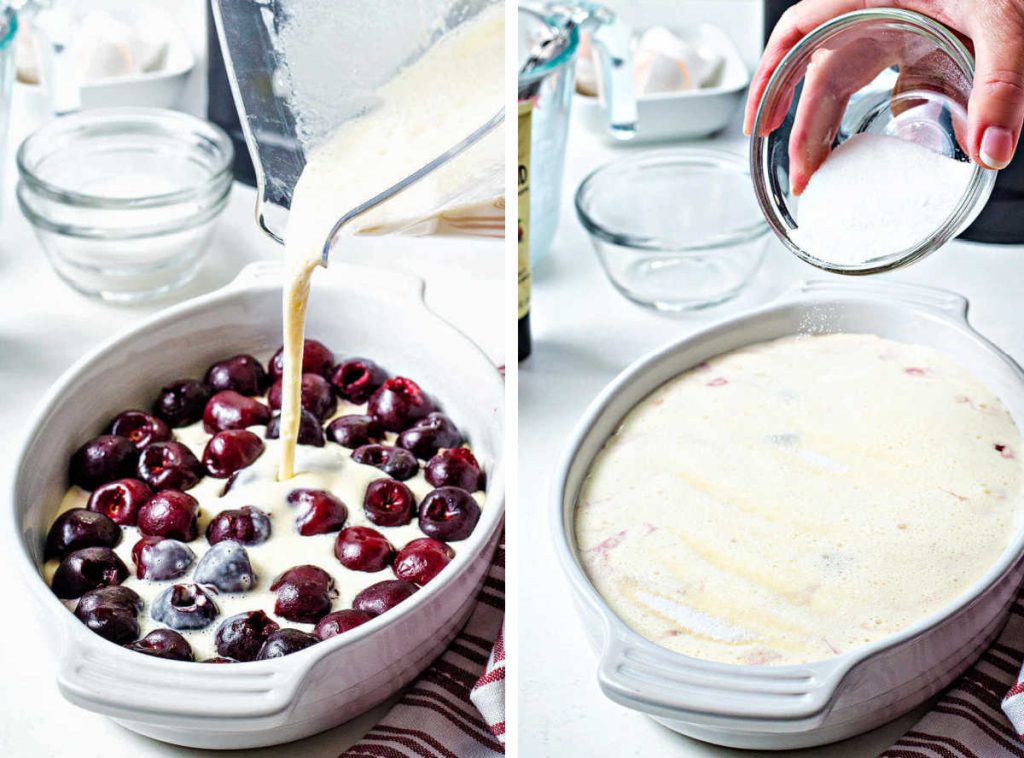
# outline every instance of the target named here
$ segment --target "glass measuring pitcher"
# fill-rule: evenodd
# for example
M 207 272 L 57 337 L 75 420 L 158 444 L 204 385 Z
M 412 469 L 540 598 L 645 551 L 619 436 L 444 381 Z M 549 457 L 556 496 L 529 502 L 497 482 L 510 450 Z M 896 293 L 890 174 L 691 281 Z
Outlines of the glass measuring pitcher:
M 558 224 L 565 151 L 575 79 L 575 68 L 580 29 L 590 32 L 601 63 L 610 133 L 618 140 L 629 140 L 635 133 L 637 119 L 628 31 L 620 20 L 605 8 L 589 3 L 575 5 L 553 4 L 518 8 L 518 100 L 531 103 L 531 145 L 530 252 L 531 264 L 535 264 L 546 255 Z
M 304 167 L 308 153 L 344 124 L 381 105 L 378 89 L 420 58 L 446 34 L 475 19 L 482 12 L 500 4 L 500 0 L 395 0 L 386 4 L 373 0 L 349 0 L 343 6 L 318 0 L 213 0 L 213 12 L 228 74 L 257 177 L 257 222 L 271 237 L 282 242 L 296 182 Z M 467 171 L 464 186 L 443 201 L 442 207 L 416 208 L 418 217 L 384 231 L 421 231 L 424 219 L 436 219 L 454 207 L 487 206 L 503 195 L 503 144 L 495 135 L 505 116 L 500 92 L 489 111 L 493 115 L 482 123 L 466 123 L 451 131 L 450 148 L 426 162 L 410 163 L 405 178 L 355 208 L 337 208 L 338 220 L 332 239 L 342 223 L 364 213 L 445 166 L 454 167 L 472 154 L 477 171 Z M 503 222 L 503 208 L 493 205 L 499 227 Z M 481 171 L 481 150 L 488 153 Z

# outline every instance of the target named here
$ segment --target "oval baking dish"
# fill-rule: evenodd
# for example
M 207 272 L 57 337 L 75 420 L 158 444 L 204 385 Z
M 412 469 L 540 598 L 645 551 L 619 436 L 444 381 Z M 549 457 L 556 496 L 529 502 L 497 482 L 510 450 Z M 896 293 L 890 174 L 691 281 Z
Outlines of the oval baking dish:
M 952 293 L 909 285 L 804 283 L 772 305 L 719 323 L 638 360 L 607 386 L 584 413 L 554 480 L 552 513 L 559 557 L 569 578 L 587 634 L 600 653 L 598 681 L 605 694 L 615 702 L 648 714 L 671 729 L 709 742 L 734 747 L 765 750 L 795 749 L 833 742 L 872 729 L 907 712 L 941 690 L 974 662 L 1001 629 L 1024 573 L 1024 532 L 1020 529 L 990 571 L 945 608 L 884 639 L 824 660 L 799 665 L 763 666 L 711 662 L 674 653 L 640 636 L 616 616 L 589 582 L 577 558 L 573 523 L 577 497 L 595 456 L 629 411 L 643 398 L 670 379 L 712 357 L 750 344 L 807 332 L 806 324 L 821 324 L 820 332 L 866 333 L 939 350 L 963 365 L 999 396 L 1020 428 L 1024 428 L 1024 373 L 1016 363 L 976 332 L 967 322 L 967 300 Z
M 461 544 L 450 567 L 401 606 L 349 632 L 280 659 L 229 666 L 205 666 L 144 656 L 119 647 L 90 632 L 55 597 L 40 576 L 43 539 L 67 485 L 66 461 L 81 439 L 119 409 L 148 401 L 150 389 L 178 376 L 194 375 L 219 357 L 240 352 L 270 354 L 281 342 L 281 269 L 275 265 L 255 264 L 224 289 L 164 311 L 97 349 L 70 368 L 49 392 L 32 422 L 19 458 L 4 523 L 11 550 L 32 588 L 57 659 L 59 691 L 74 704 L 107 715 L 133 731 L 179 745 L 208 748 L 251 748 L 299 739 L 344 722 L 378 704 L 415 678 L 448 644 L 469 615 L 499 535 L 503 512 L 503 383 L 497 369 L 465 336 L 428 310 L 423 301 L 423 282 L 405 275 L 338 263 L 318 273 L 309 309 L 308 334 L 348 354 L 369 354 L 392 370 L 415 377 L 460 424 L 487 474 L 486 502 L 477 529 Z

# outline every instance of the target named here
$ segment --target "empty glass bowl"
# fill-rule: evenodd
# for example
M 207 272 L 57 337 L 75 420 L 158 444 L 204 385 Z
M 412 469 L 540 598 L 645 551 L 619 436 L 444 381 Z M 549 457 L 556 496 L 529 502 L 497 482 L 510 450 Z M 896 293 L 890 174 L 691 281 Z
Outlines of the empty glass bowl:
M 160 296 L 188 282 L 197 272 L 217 217 L 227 203 L 232 181 L 233 145 L 220 128 L 184 113 L 149 108 L 112 108 L 85 111 L 56 119 L 25 139 L 16 155 L 20 179 L 17 190 L 21 210 L 34 227 L 41 244 L 59 276 L 80 292 L 112 301 L 135 301 Z
M 735 296 L 749 283 L 760 264 L 770 235 L 753 192 L 746 158 L 723 150 L 700 148 L 676 148 L 635 153 L 605 165 L 586 177 L 574 198 L 578 217 L 589 233 L 599 259 L 613 285 L 630 300 L 665 312 L 680 312 L 718 304 Z
M 911 142 L 964 164 L 970 161 L 961 144 L 966 135 L 966 111 L 973 81 L 974 59 L 959 39 L 941 24 L 919 13 L 890 8 L 859 11 L 839 16 L 810 32 L 786 55 L 769 81 L 757 113 L 750 148 L 751 170 L 759 202 L 773 231 L 791 251 L 808 263 L 839 274 L 869 274 L 903 267 L 933 252 L 965 229 L 978 216 L 992 192 L 996 172 L 972 164 L 962 195 L 938 226 L 909 247 L 893 242 L 895 249 L 875 251 L 866 261 L 854 263 L 824 260 L 801 247 L 799 236 L 801 197 L 793 192 L 793 185 L 805 182 L 805 163 L 813 165 L 823 148 L 826 154 L 858 134 L 881 135 Z M 904 191 L 905 212 L 911 214 L 924 201 Z M 879 223 L 877 219 L 863 218 L 863 224 Z

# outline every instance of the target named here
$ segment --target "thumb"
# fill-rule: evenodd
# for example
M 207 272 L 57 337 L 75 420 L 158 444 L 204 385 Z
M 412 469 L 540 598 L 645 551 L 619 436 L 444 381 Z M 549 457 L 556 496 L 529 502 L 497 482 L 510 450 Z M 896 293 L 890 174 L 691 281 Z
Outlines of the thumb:
M 987 36 L 974 39 L 977 56 L 977 62 L 973 86 L 968 108 L 970 154 L 974 161 L 990 169 L 1002 169 L 1008 165 L 1016 148 L 1024 118 L 1024 42 L 1015 35 Z

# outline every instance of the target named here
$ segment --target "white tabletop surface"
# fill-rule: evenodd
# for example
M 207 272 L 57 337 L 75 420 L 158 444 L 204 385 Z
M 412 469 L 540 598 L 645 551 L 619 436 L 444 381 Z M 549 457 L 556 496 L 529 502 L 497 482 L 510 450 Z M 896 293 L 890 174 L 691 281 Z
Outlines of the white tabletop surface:
M 581 129 L 571 131 L 567 156 L 560 224 L 550 255 L 535 269 L 531 314 L 534 342 L 533 355 L 519 367 L 519 516 L 521 520 L 519 630 L 522 654 L 519 708 L 522 756 L 739 756 L 751 754 L 718 748 L 676 734 L 644 716 L 612 703 L 597 688 L 595 655 L 588 646 L 555 555 L 549 526 L 552 507 L 549 488 L 555 462 L 559 459 L 573 425 L 589 402 L 614 376 L 641 355 L 727 315 L 767 302 L 797 280 L 827 278 L 825 274 L 799 261 L 774 240 L 755 282 L 736 302 L 689 316 L 671 318 L 629 303 L 614 290 L 605 277 L 572 208 L 572 198 L 581 179 L 594 168 L 628 148 L 609 148 Z M 954 243 L 906 271 L 883 277 L 956 290 L 971 299 L 971 323 L 998 345 L 1024 363 L 1024 248 Z M 914 714 L 845 744 L 798 753 L 802 758 L 876 755 L 913 723 Z M 744 140 L 720 137 L 715 143 L 745 152 Z
M 247 262 L 280 258 L 282 249 L 259 233 L 253 221 L 254 190 L 236 183 L 198 278 L 182 292 L 160 303 L 136 307 L 112 306 L 74 293 L 54 275 L 29 226 L 14 204 L 8 175 L 0 218 L 0 453 L 0 492 L 8 493 L 11 462 L 25 434 L 31 411 L 51 383 L 74 361 L 103 340 L 130 327 L 159 308 L 226 284 Z M 107 719 L 64 702 L 55 685 L 53 661 L 29 608 L 34 602 L 14 571 L 0 554 L 5 613 L 0 628 L 0 756 L 14 758 L 52 756 L 87 758 L 117 756 L 173 756 L 206 754 L 159 743 L 127 731 Z M 494 304 L 502 302 L 503 262 L 501 241 L 474 239 L 406 239 L 380 237 L 359 240 L 346 251 L 345 260 L 409 271 L 427 280 L 427 304 L 462 330 L 497 363 L 504 363 L 503 313 Z M 291 745 L 245 753 L 256 756 L 301 756 L 333 758 L 380 717 L 383 707 L 349 725 Z M 316 297 L 315 277 L 311 297 Z

